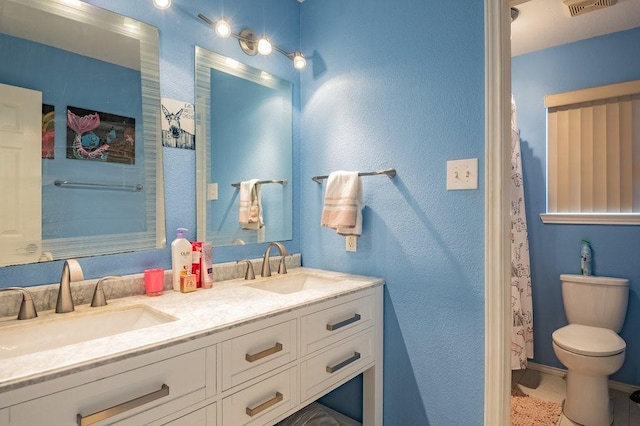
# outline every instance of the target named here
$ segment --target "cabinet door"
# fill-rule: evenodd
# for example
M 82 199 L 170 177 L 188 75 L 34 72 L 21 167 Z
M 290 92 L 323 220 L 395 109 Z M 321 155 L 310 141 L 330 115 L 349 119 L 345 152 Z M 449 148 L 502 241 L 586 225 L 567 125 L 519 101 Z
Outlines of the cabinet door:
M 103 418 L 95 425 L 117 424 L 137 426 L 168 415 L 204 399 L 205 375 L 205 350 L 199 350 L 130 371 L 85 384 L 10 407 L 11 426 L 37 425 L 76 426 L 83 417 L 88 425 L 92 419 Z

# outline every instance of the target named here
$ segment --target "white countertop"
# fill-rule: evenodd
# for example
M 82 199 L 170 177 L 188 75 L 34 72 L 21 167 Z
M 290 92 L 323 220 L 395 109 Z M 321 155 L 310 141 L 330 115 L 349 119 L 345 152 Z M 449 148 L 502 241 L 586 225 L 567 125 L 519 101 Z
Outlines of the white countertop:
M 6 319 L 0 322 L 0 346 L 3 328 L 27 325 L 61 316 L 81 315 L 85 313 L 144 305 L 172 316 L 178 320 L 128 332 L 25 355 L 2 359 L 0 363 L 0 393 L 59 377 L 107 363 L 142 354 L 158 348 L 171 346 L 274 315 L 367 288 L 385 284 L 382 279 L 307 268 L 294 268 L 286 275 L 275 274 L 271 277 L 247 281 L 240 279 L 216 282 L 212 289 L 199 289 L 195 292 L 185 294 L 168 290 L 160 297 L 134 296 L 108 301 L 108 307 L 92 308 L 87 305 L 76 306 L 76 312 L 65 314 L 56 314 L 51 311 L 39 312 L 37 319 L 22 321 Z M 289 294 L 283 294 L 252 288 L 244 285 L 298 275 L 304 273 L 341 279 L 320 288 L 307 289 Z

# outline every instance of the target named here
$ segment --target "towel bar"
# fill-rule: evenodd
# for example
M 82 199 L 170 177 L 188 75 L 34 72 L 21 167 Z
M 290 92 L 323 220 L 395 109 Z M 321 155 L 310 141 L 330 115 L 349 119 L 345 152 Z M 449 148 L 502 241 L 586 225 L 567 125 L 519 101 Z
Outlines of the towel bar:
M 78 182 L 69 181 L 65 180 L 55 180 L 53 184 L 59 187 L 66 186 L 93 187 L 94 188 L 112 189 L 123 190 L 139 191 L 143 189 L 143 184 L 129 185 L 105 184 L 96 183 Z
M 263 180 L 256 183 L 263 184 L 276 183 L 281 184 L 284 186 L 286 186 L 288 182 L 286 181 L 288 180 L 285 179 L 281 180 Z M 240 187 L 241 182 L 237 182 L 230 185 L 237 188 L 241 188 Z
M 365 172 L 359 172 L 358 175 L 361 176 L 369 176 L 380 175 L 382 174 L 386 175 L 390 178 L 394 178 L 396 175 L 396 171 L 393 167 L 388 169 L 381 170 L 377 171 Z M 312 177 L 312 180 L 319 184 L 321 184 L 323 180 L 328 178 L 328 174 L 324 176 L 316 176 Z

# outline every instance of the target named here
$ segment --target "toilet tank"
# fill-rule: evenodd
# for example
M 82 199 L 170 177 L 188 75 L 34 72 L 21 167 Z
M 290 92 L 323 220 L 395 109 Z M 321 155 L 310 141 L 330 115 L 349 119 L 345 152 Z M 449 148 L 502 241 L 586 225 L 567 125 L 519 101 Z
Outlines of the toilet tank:
M 565 313 L 570 324 L 579 324 L 610 329 L 618 333 L 622 328 L 627 311 L 629 279 L 607 277 L 564 274 L 560 276 L 562 283 L 562 294 Z

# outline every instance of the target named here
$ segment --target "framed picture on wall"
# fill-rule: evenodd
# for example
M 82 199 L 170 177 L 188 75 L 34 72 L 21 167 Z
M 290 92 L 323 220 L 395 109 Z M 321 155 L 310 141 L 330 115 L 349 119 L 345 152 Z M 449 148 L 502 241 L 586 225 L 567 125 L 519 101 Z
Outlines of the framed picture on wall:
M 195 149 L 195 131 L 194 108 L 193 104 L 167 98 L 161 98 L 161 105 L 164 119 L 162 121 L 162 140 L 163 146 L 168 147 L 187 149 Z
M 69 106 L 67 110 L 67 158 L 127 164 L 135 164 L 135 119 L 98 111 Z
M 41 155 L 42 159 L 54 159 L 55 137 L 55 107 L 52 105 L 42 104 L 42 153 Z

